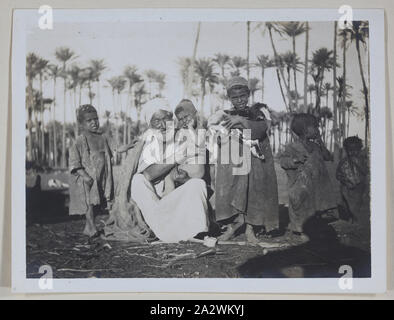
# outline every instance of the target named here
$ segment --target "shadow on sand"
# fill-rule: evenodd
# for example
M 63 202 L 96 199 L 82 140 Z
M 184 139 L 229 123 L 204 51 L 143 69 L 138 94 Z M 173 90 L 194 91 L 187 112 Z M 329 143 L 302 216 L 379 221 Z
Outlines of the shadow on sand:
M 237 268 L 240 276 L 247 278 L 338 278 L 343 275 L 338 272 L 341 265 L 347 265 L 353 267 L 353 278 L 363 278 L 371 276 L 371 260 L 370 253 L 357 248 L 345 245 L 339 242 L 335 229 L 322 218 L 313 217 L 304 224 L 304 230 L 310 240 L 303 244 L 280 251 L 270 252 L 268 254 L 257 256 L 248 260 Z M 284 211 L 280 213 L 284 216 Z

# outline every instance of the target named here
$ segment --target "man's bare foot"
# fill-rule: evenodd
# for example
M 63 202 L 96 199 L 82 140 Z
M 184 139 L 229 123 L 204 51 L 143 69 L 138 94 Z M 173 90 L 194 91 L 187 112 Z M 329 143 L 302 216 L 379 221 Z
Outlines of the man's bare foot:
M 247 242 L 254 244 L 257 244 L 259 241 L 255 234 L 254 230 L 252 225 L 247 224 L 246 227 L 245 234 Z
M 225 241 L 229 240 L 233 237 L 235 233 L 243 224 L 243 222 L 235 222 L 237 223 L 229 224 L 227 227 L 226 231 L 221 235 L 217 238 L 220 241 Z
M 89 236 L 87 237 L 91 237 L 94 236 L 97 232 L 96 226 L 95 226 L 93 222 L 90 222 L 86 221 L 86 224 L 84 229 L 83 234 Z

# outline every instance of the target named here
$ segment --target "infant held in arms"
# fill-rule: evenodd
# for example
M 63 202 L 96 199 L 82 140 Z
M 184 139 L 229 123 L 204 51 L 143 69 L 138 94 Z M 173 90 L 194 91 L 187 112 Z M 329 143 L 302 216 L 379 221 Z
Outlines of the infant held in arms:
M 173 155 L 173 160 L 178 163 L 166 177 L 164 181 L 165 185 L 164 189 L 163 196 L 171 192 L 179 185 L 185 183 L 188 179 L 193 178 L 201 179 L 204 175 L 205 153 L 205 140 L 203 139 L 199 142 L 196 132 L 191 129 L 181 129 L 176 132 L 175 141 L 167 145 L 166 150 L 167 159 Z

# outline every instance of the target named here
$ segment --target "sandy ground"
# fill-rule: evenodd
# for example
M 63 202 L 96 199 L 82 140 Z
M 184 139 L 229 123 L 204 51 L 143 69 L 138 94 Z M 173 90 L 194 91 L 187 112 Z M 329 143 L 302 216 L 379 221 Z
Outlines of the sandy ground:
M 42 276 L 38 271 L 41 265 L 51 265 L 55 278 L 149 278 L 164 277 L 187 278 L 282 277 L 339 277 L 338 269 L 342 265 L 352 265 L 355 277 L 368 277 L 370 273 L 370 236 L 368 227 L 363 227 L 343 221 L 331 221 L 318 218 L 311 220 L 308 230 L 309 241 L 304 241 L 293 235 L 286 233 L 279 237 L 270 239 L 260 236 L 262 246 L 220 245 L 213 249 L 194 243 L 166 244 L 138 244 L 106 241 L 101 239 L 90 240 L 81 233 L 84 225 L 84 217 L 67 217 L 67 190 L 52 190 L 46 186 L 48 179 L 55 176 L 42 174 L 41 181 L 45 201 L 39 213 L 28 219 L 27 234 L 27 276 L 33 278 Z M 277 166 L 281 222 L 284 228 L 288 220 L 287 206 L 286 176 L 281 169 Z M 103 215 L 96 217 L 96 224 L 101 227 L 108 216 Z M 57 173 L 56 178 L 67 182 L 65 173 Z M 235 240 L 240 241 L 244 240 L 242 233 Z M 332 173 L 334 168 L 329 168 Z

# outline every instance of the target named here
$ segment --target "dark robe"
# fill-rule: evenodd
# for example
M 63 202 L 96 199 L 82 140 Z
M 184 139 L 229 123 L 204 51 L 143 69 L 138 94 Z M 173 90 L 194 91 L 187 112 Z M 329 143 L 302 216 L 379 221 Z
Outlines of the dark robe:
M 287 174 L 288 179 L 290 230 L 297 232 L 303 232 L 303 227 L 306 221 L 318 211 L 324 211 L 337 207 L 337 202 L 333 190 L 333 186 L 326 167 L 324 158 L 320 148 L 316 143 L 310 143 L 311 150 L 307 150 L 303 143 L 298 140 L 287 145 L 280 158 L 280 164 Z M 308 159 L 303 163 L 294 163 L 294 159 L 302 159 L 304 158 Z
M 220 146 L 218 162 L 216 166 L 215 199 L 215 213 L 216 221 L 228 219 L 239 213 L 244 214 L 246 223 L 257 226 L 265 226 L 267 232 L 279 228 L 278 193 L 277 179 L 274 165 L 274 161 L 267 132 L 267 123 L 263 120 L 255 121 L 249 120 L 252 140 L 259 140 L 260 149 L 264 156 L 264 160 L 259 159 L 251 155 L 251 167 L 248 174 L 240 175 L 233 175 L 233 169 L 239 167 L 232 163 L 230 158 L 230 164 L 221 164 L 220 151 L 223 146 Z M 248 118 L 244 113 L 238 115 Z

